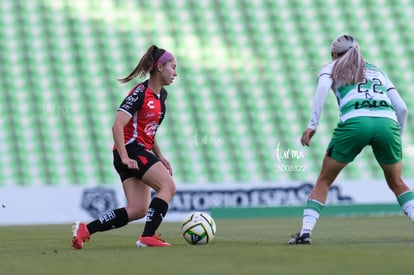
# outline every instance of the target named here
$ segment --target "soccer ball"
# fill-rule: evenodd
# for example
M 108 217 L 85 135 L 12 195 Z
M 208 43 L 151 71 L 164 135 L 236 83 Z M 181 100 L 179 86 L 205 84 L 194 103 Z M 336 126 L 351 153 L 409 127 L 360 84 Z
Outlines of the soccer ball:
M 184 218 L 181 225 L 181 232 L 184 238 L 188 243 L 193 244 L 206 244 L 210 242 L 214 239 L 216 232 L 216 226 L 215 222 L 212 217 L 208 214 L 203 212 L 193 212 Z

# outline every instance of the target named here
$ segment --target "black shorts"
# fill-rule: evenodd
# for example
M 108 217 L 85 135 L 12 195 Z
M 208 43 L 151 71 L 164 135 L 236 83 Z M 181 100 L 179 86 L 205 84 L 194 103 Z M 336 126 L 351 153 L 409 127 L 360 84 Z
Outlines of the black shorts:
M 113 164 L 120 177 L 121 181 L 131 177 L 135 177 L 141 180 L 146 171 L 154 164 L 160 160 L 152 153 L 146 149 L 141 145 L 134 142 L 130 144 L 126 145 L 126 148 L 129 158 L 136 160 L 138 165 L 139 169 L 128 169 L 127 165 L 123 164 L 117 150 L 113 150 Z

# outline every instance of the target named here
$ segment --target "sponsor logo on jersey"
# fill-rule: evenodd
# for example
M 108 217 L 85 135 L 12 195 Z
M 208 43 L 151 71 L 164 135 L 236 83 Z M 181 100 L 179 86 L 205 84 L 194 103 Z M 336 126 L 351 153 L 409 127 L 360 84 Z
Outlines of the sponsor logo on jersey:
M 384 100 L 365 100 L 361 102 L 356 102 L 355 105 L 355 109 L 368 108 L 388 107 L 389 107 L 389 104 Z
M 150 109 L 154 109 L 155 108 L 154 105 L 154 101 L 153 100 L 149 100 L 147 103 L 147 105 Z
M 156 122 L 152 121 L 150 122 L 145 126 L 144 133 L 149 136 L 154 136 L 157 130 L 159 125 Z
M 141 93 L 143 93 L 144 89 L 143 90 L 144 85 L 139 85 L 134 91 L 133 93 L 126 97 L 122 105 L 121 104 L 121 108 L 127 111 L 129 111 L 131 110 L 133 105 L 140 97 Z

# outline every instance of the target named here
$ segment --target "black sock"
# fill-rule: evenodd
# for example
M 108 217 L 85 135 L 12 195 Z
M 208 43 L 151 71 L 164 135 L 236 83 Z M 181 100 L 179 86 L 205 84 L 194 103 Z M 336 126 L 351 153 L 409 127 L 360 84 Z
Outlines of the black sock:
M 87 226 L 88 229 L 90 234 L 92 234 L 99 231 L 105 231 L 116 228 L 119 228 L 126 225 L 129 221 L 128 215 L 126 209 L 124 208 L 120 208 L 118 209 L 109 211 L 105 214 L 99 218 L 89 223 Z
M 149 206 L 146 218 L 146 221 L 144 229 L 142 236 L 153 236 L 161 223 L 168 209 L 168 203 L 161 199 L 156 197 L 154 197 L 151 202 Z

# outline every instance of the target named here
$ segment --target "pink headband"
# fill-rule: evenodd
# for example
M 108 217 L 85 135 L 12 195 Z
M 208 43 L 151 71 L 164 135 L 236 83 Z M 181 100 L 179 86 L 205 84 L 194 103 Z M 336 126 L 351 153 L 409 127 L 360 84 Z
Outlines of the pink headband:
M 167 51 L 165 51 L 155 63 L 155 65 L 153 66 L 155 66 L 159 63 L 163 64 L 173 59 L 174 58 L 173 54 Z

